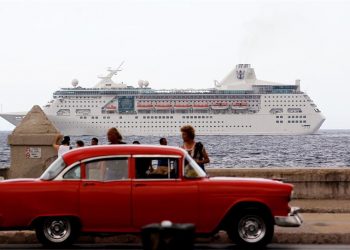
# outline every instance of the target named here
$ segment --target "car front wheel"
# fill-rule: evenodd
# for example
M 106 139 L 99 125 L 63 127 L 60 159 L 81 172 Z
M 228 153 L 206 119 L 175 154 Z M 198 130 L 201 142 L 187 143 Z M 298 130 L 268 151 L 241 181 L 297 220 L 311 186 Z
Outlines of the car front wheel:
M 38 222 L 35 228 L 37 238 L 39 242 L 46 246 L 57 247 L 64 246 L 72 245 L 77 238 L 79 234 L 79 229 L 78 225 L 74 220 L 70 218 L 60 217 L 50 217 L 42 219 Z
M 274 232 L 274 225 L 272 220 L 270 216 L 264 211 L 257 209 L 246 209 L 241 211 L 234 215 L 231 221 L 231 226 L 228 230 L 228 234 L 231 240 L 237 244 L 242 246 L 254 248 L 263 247 L 270 243 L 272 239 Z

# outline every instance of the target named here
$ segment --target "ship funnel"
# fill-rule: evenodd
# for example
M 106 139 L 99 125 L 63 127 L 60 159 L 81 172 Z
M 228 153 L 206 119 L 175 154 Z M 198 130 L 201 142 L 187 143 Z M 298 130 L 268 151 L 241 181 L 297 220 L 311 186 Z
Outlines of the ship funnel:
M 215 86 L 218 87 L 228 89 L 235 89 L 240 90 L 238 89 L 246 90 L 247 88 L 246 84 L 252 84 L 256 81 L 256 77 L 255 73 L 254 68 L 252 68 L 250 64 L 239 64 L 218 84 L 221 86 Z

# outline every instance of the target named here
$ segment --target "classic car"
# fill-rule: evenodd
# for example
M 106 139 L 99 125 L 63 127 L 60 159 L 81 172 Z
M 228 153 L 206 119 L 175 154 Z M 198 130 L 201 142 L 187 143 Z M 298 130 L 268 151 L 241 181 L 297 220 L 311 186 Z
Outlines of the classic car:
M 72 150 L 57 158 L 38 179 L 15 179 L 0 181 L 0 230 L 35 230 L 38 239 L 42 244 L 61 247 L 73 244 L 80 234 L 104 233 L 139 233 L 142 227 L 151 223 L 156 223 L 166 220 L 175 223 L 194 223 L 197 235 L 211 235 L 221 230 L 227 231 L 229 237 L 237 244 L 248 246 L 263 246 L 269 243 L 273 237 L 275 225 L 295 227 L 300 226 L 302 222 L 297 209 L 289 206 L 293 191 L 293 186 L 280 181 L 254 178 L 209 177 L 183 149 L 167 146 L 129 145 L 107 145 L 80 148 Z

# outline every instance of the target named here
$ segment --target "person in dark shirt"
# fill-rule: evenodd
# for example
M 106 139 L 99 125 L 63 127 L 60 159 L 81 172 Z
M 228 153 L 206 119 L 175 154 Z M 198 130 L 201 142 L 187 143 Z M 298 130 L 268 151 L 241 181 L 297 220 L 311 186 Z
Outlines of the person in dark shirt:
M 166 146 L 168 143 L 167 144 L 167 139 L 163 137 L 162 138 L 161 137 L 159 141 L 160 145 L 162 145 Z
M 158 166 L 168 166 L 168 159 L 166 158 L 160 158 L 158 161 Z M 167 142 L 166 138 L 162 137 L 159 141 L 160 145 L 167 146 Z
M 79 148 L 80 147 L 84 147 L 84 142 L 81 140 L 77 140 L 76 143 L 76 147 Z
M 91 139 L 91 146 L 96 145 L 98 145 L 98 139 L 95 137 Z

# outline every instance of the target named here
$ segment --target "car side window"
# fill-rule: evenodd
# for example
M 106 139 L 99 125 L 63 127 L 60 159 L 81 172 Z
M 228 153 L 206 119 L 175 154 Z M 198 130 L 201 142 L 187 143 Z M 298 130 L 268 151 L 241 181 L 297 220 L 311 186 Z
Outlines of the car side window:
M 178 158 L 166 158 L 168 157 L 160 158 L 144 157 L 135 159 L 135 165 L 136 179 L 174 179 L 178 178 Z
M 80 165 L 78 165 L 72 168 L 64 174 L 63 179 L 80 179 L 81 177 L 81 170 Z
M 109 159 L 102 159 L 90 161 L 85 163 L 86 178 L 84 179 L 93 180 L 106 181 L 119 180 L 128 179 L 128 159 L 126 158 L 113 158 Z

